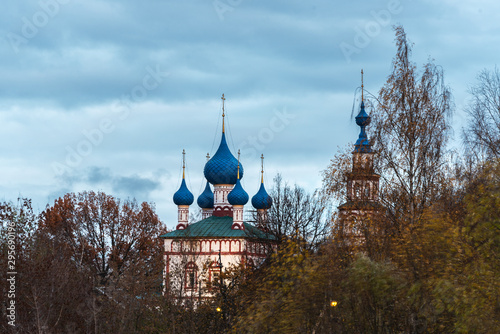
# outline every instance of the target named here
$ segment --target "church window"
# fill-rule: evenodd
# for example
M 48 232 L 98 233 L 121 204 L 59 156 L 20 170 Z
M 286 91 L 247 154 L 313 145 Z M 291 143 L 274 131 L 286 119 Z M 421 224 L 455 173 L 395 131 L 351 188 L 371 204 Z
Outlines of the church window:
M 189 262 L 186 266 L 185 275 L 185 288 L 193 290 L 196 289 L 197 283 L 197 267 L 193 262 Z
M 212 288 L 212 290 L 220 279 L 220 268 L 218 262 L 214 261 L 210 266 L 209 271 L 209 281 Z

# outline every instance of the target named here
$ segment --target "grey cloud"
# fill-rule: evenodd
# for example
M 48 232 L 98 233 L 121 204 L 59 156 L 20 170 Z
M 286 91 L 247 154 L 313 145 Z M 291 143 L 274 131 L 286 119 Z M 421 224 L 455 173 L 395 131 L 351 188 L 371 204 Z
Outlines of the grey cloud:
M 91 190 L 100 189 L 112 189 L 114 195 L 121 197 L 135 197 L 142 200 L 148 199 L 151 192 L 161 188 L 161 179 L 170 176 L 165 170 L 155 170 L 152 177 L 146 177 L 135 174 L 129 176 L 117 175 L 111 172 L 109 168 L 94 166 L 84 169 L 63 174 L 60 178 L 62 187 L 51 195 L 52 197 L 56 196 L 62 196 L 66 192 L 73 191 L 73 189 L 80 187 L 81 184 L 89 186 Z
M 252 94 L 273 90 L 279 92 L 322 90 L 331 80 L 328 73 L 332 72 L 332 57 L 336 46 L 328 29 L 324 29 L 324 22 L 316 22 L 315 17 L 329 3 L 321 2 L 314 8 L 299 1 L 281 2 L 265 6 L 244 0 L 229 14 L 234 20 L 220 22 L 211 3 L 203 1 L 190 5 L 181 5 L 177 2 L 148 2 L 148 6 L 130 1 L 101 3 L 90 2 L 84 6 L 78 2 L 70 3 L 61 8 L 58 14 L 17 54 L 4 52 L 9 67 L 1 68 L 5 79 L 0 89 L 11 98 L 55 101 L 66 108 L 103 102 L 119 98 L 142 80 L 145 67 L 160 64 L 164 70 L 172 72 L 172 77 L 157 90 L 148 94 L 148 99 L 181 100 L 191 96 L 195 90 L 198 98 L 206 98 L 226 87 Z M 33 6 L 15 14 L 28 17 L 40 7 Z M 22 20 L 9 19 L 12 30 L 21 28 Z M 258 25 L 254 23 L 256 17 L 262 17 Z
M 124 177 L 117 177 L 112 181 L 113 191 L 124 194 L 129 194 L 134 197 L 148 197 L 148 194 L 154 190 L 159 189 L 161 185 L 159 181 L 146 178 L 135 175 Z
M 113 178 L 113 177 L 109 168 L 105 168 L 93 166 L 88 169 L 88 171 L 86 175 L 86 179 L 91 185 L 95 185 L 97 184 L 110 182 Z

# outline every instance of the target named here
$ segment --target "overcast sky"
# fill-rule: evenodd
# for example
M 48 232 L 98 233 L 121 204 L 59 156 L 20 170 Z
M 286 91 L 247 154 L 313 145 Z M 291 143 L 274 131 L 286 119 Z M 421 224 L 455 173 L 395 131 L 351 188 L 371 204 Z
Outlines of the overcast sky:
M 215 0 L 170 1 L 166 0 L 120 1 L 70 0 L 3 0 L 0 21 L 0 200 L 15 201 L 18 196 L 33 198 L 35 210 L 42 210 L 56 198 L 70 192 L 101 190 L 120 198 L 132 198 L 155 203 L 160 218 L 171 228 L 176 226 L 177 214 L 172 198 L 180 183 L 182 150 L 186 150 L 188 186 L 197 198 L 204 188 L 203 169 L 207 152 L 214 154 L 221 138 L 221 94 L 225 93 L 230 147 L 235 153 L 240 147 L 245 173 L 242 183 L 251 197 L 259 187 L 260 153 L 265 155 L 266 183 L 270 189 L 275 174 L 280 172 L 289 183 L 296 183 L 311 191 L 321 186 L 321 174 L 339 147 L 353 144 L 359 131 L 351 116 L 354 100 L 359 99 L 360 69 L 364 68 L 366 93 L 377 94 L 390 72 L 395 49 L 393 25 L 402 24 L 414 45 L 413 59 L 419 67 L 430 58 L 443 67 L 446 81 L 454 95 L 456 111 L 453 121 L 456 141 L 464 121 L 463 108 L 468 100 L 467 87 L 474 84 L 479 70 L 494 68 L 500 53 L 499 1 L 416 1 L 349 1 L 315 0 L 303 1 Z

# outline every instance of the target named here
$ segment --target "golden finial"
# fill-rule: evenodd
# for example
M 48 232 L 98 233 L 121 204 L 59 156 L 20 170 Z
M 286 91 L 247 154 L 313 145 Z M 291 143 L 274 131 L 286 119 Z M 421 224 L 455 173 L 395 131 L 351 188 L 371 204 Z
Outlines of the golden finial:
M 261 182 L 262 184 L 264 180 L 263 179 L 264 170 L 263 167 L 264 156 L 262 153 L 261 158 Z
M 184 148 L 182 153 L 183 155 L 183 179 L 185 179 L 185 151 Z
M 225 113 L 224 105 L 225 99 L 224 94 L 223 93 L 221 98 L 222 100 L 222 108 L 223 114 L 222 112 L 223 121 L 222 126 L 223 134 L 225 131 L 224 123 Z
M 237 174 L 237 179 L 240 179 L 240 162 L 239 164 L 240 158 L 240 148 L 238 151 L 238 159 Z
M 364 73 L 362 68 L 361 70 L 361 81 L 362 97 L 362 103 L 364 100 L 364 86 L 363 79 L 363 75 Z

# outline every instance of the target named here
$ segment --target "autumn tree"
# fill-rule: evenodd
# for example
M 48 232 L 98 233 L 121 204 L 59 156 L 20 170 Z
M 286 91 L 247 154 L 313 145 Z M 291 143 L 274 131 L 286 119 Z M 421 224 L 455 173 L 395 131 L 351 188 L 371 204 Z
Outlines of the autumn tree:
M 38 217 L 33 211 L 30 199 L 19 199 L 17 203 L 1 203 L 0 208 L 0 215 L 2 223 L 2 255 L 0 262 L 3 268 L 7 268 L 3 261 L 8 259 L 4 254 L 5 247 L 9 247 L 9 239 L 15 243 L 14 265 L 15 269 L 15 286 L 16 318 L 15 327 L 7 326 L 2 328 L 2 332 L 32 333 L 37 332 L 73 332 L 79 330 L 90 332 L 93 328 L 91 283 L 88 278 L 88 273 L 74 268 L 72 259 L 56 239 L 51 239 L 38 231 Z M 7 273 L 3 271 L 2 276 L 2 283 L 6 281 L 3 276 Z M 15 227 L 13 233 L 8 227 Z
M 69 254 L 73 266 L 92 281 L 92 297 L 96 299 L 93 314 L 95 331 L 106 331 L 125 332 L 138 325 L 138 319 L 134 317 L 147 302 L 151 308 L 154 304 L 153 297 L 161 295 L 163 260 L 163 250 L 159 235 L 165 232 L 163 225 L 154 211 L 153 207 L 147 203 L 139 204 L 135 201 L 121 201 L 101 192 L 85 192 L 77 194 L 71 193 L 56 200 L 53 206 L 48 208 L 41 214 L 39 232 L 51 240 L 56 240 L 62 252 Z
M 301 243 L 290 239 L 283 242 L 281 246 L 262 267 L 247 276 L 246 280 L 239 286 L 240 292 L 236 305 L 239 310 L 232 325 L 232 332 L 237 333 L 309 333 L 313 331 L 326 299 L 324 280 L 329 277 L 323 273 L 327 267 L 321 267 L 321 262 L 315 262 L 316 256 L 309 250 L 305 250 Z
M 372 135 L 375 149 L 378 154 L 377 161 L 381 176 L 380 200 L 386 211 L 386 218 L 390 223 L 393 248 L 391 258 L 399 268 L 408 274 L 410 282 L 418 288 L 408 313 L 408 331 L 417 332 L 420 326 L 420 318 L 432 313 L 427 286 L 422 284 L 430 272 L 421 260 L 430 255 L 423 251 L 421 239 L 417 236 L 422 235 L 426 222 L 425 212 L 440 196 L 441 186 L 446 178 L 445 174 L 447 143 L 452 105 L 450 92 L 444 81 L 443 69 L 429 60 L 420 72 L 411 60 L 412 46 L 408 40 L 402 26 L 395 27 L 397 52 L 393 60 L 393 69 L 386 82 L 380 91 L 377 103 L 372 112 Z
M 15 242 L 16 246 L 21 248 L 21 249 L 29 247 L 35 233 L 37 226 L 36 215 L 33 210 L 30 199 L 26 198 L 18 198 L 17 203 L 7 202 L 0 203 L 0 231 L 2 232 L 0 235 L 0 242 L 3 247 L 7 245 L 7 241 L 12 228 L 15 233 Z
M 19 331 L 27 330 L 28 326 L 26 323 L 31 315 L 23 310 L 29 309 L 24 297 L 29 292 L 25 288 L 25 283 L 29 279 L 29 275 L 25 275 L 25 269 L 29 269 L 29 259 L 33 243 L 33 239 L 36 229 L 36 217 L 34 213 L 29 199 L 19 198 L 16 203 L 10 202 L 0 202 L 0 268 L 2 268 L 0 275 L 0 284 L 2 296 L 2 314 L 1 331 L 5 333 Z M 16 307 L 14 320 L 15 328 L 7 323 L 7 316 L 10 312 L 6 310 L 12 299 L 15 303 Z M 11 292 L 11 284 L 7 279 L 12 277 L 14 276 L 13 287 L 15 287 L 15 291 Z M 16 272 L 8 277 L 7 272 Z
M 445 83 L 442 68 L 430 62 L 424 65 L 422 72 L 419 76 L 416 65 L 410 61 L 412 46 L 408 41 L 403 27 L 395 27 L 397 52 L 393 62 L 393 69 L 379 95 L 379 103 L 372 113 L 373 124 L 372 130 L 375 147 L 378 154 L 378 168 L 382 172 L 383 187 L 381 191 L 383 202 L 400 227 L 412 227 L 418 224 L 424 209 L 428 207 L 438 192 L 436 186 L 443 176 L 442 169 L 445 159 L 446 147 L 449 129 L 451 95 Z
M 497 278 L 500 274 L 500 173 L 500 164 L 497 159 L 480 166 L 473 180 L 466 179 L 465 185 L 459 203 L 461 207 L 461 215 L 453 219 L 454 224 L 447 224 L 450 228 L 445 231 L 440 231 L 436 245 L 447 245 L 446 252 L 443 256 L 447 257 L 440 269 L 440 273 L 432 283 L 436 315 L 446 320 L 453 331 L 467 333 L 496 333 L 500 325 L 499 318 L 500 283 Z M 448 221 L 440 218 L 438 226 L 443 226 Z
M 274 179 L 274 183 L 270 193 L 273 200 L 273 205 L 268 211 L 268 220 L 265 227 L 269 233 L 273 235 L 278 243 L 290 239 L 301 240 L 305 247 L 315 249 L 323 242 L 328 235 L 329 231 L 329 224 L 327 219 L 325 219 L 325 206 L 319 193 L 308 194 L 304 189 L 296 185 L 292 187 L 285 182 L 278 173 Z
M 500 158 L 500 72 L 496 66 L 494 70 L 484 70 L 479 73 L 476 84 L 469 89 L 472 98 L 468 106 L 465 110 L 468 117 L 467 125 L 463 131 L 464 140 L 469 153 L 477 155 L 476 159 L 482 160 L 485 158 Z

